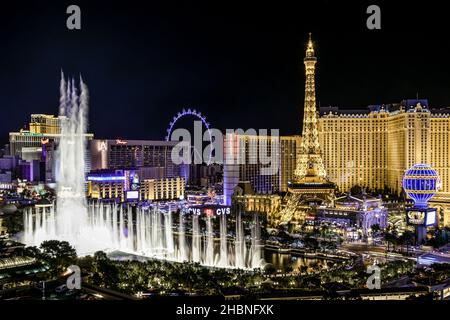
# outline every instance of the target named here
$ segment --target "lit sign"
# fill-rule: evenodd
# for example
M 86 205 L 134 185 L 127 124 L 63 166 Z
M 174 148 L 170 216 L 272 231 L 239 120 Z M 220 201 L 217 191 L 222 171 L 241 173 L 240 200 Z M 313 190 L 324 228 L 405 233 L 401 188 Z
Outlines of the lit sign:
M 123 145 L 127 144 L 127 141 L 125 140 L 120 139 L 116 139 L 116 144 Z
M 139 198 L 139 192 L 137 191 L 127 191 L 126 194 L 127 199 L 134 200 L 140 199 Z
M 41 133 L 37 133 L 23 132 L 23 135 L 28 136 L 43 136 L 43 134 Z
M 98 151 L 107 151 L 107 146 L 106 141 L 101 141 L 98 147 Z
M 205 213 L 207 217 L 210 217 L 214 215 L 214 213 L 213 209 L 209 208 L 207 209 L 205 209 Z
M 138 190 L 140 185 L 139 181 L 139 177 L 137 173 L 133 172 L 130 176 L 131 176 L 131 190 Z
M 186 212 L 192 214 L 201 215 L 202 213 L 209 217 L 216 215 L 218 216 L 223 215 L 229 215 L 231 212 L 231 208 L 226 206 L 197 206 L 195 207 L 190 207 L 186 209 Z
M 201 215 L 201 209 L 199 208 L 187 208 L 187 213 L 195 214 L 197 215 Z
M 139 177 L 137 173 L 133 170 L 129 171 L 130 170 L 127 170 L 123 173 L 125 173 L 125 190 L 132 190 L 134 191 L 139 190 L 140 184 Z
M 123 181 L 125 180 L 125 176 L 88 176 L 87 179 L 89 181 L 104 182 Z
M 408 219 L 408 223 L 416 225 L 423 225 L 425 221 L 425 212 L 419 211 L 409 211 L 407 214 Z
M 427 213 L 426 220 L 426 226 L 432 226 L 436 224 L 436 211 L 431 211 Z
M 437 213 L 436 209 L 430 208 L 429 208 L 422 210 L 414 210 L 414 208 L 411 209 L 413 210 L 408 210 L 407 213 L 407 223 L 411 225 L 427 226 L 435 226 L 437 223 Z
M 216 208 L 215 212 L 217 216 L 218 215 L 223 215 L 227 214 L 227 215 L 231 213 L 231 208 L 229 207 L 223 207 L 221 208 Z

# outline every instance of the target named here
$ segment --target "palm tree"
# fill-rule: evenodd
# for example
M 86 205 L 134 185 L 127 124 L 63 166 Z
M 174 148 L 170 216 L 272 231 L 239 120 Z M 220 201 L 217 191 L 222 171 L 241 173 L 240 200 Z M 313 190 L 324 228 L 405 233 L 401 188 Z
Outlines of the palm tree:
M 321 237 L 325 239 L 327 234 L 329 230 L 329 227 L 327 225 L 323 224 L 324 225 L 321 225 L 320 229 L 320 233 Z
M 406 230 L 402 235 L 404 243 L 406 244 L 407 254 L 408 256 L 409 252 L 409 247 L 413 242 L 414 244 L 415 238 L 415 234 L 412 232 L 408 230 Z
M 384 234 L 384 240 L 386 241 L 387 245 L 387 251 L 390 251 L 390 243 L 393 242 L 393 237 L 391 233 L 387 231 Z
M 305 265 L 301 265 L 303 266 L 300 266 L 300 271 L 302 274 L 307 272 L 308 268 L 309 267 Z
M 375 224 L 371 226 L 372 235 L 373 235 L 380 231 L 381 229 L 379 224 Z
M 395 242 L 400 246 L 400 250 L 402 253 L 403 249 L 403 245 L 405 244 L 405 239 L 403 235 L 401 236 L 400 236 L 395 239 L 396 240 Z

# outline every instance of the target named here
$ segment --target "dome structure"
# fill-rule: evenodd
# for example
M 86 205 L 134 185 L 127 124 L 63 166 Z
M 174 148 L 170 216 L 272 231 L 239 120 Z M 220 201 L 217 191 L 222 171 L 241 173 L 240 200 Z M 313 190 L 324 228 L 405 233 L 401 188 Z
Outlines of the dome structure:
M 39 200 L 35 205 L 39 207 L 48 207 L 52 206 L 52 202 L 51 202 L 47 199 L 43 198 Z
M 427 164 L 416 164 L 409 168 L 405 173 L 403 180 L 403 187 L 407 195 L 412 198 L 415 203 L 415 207 L 426 207 L 429 200 L 435 195 L 438 190 L 440 186 L 440 180 L 437 171 Z
M 13 204 L 6 204 L 4 205 L 0 208 L 0 210 L 5 214 L 11 214 L 16 212 L 17 210 L 17 206 Z

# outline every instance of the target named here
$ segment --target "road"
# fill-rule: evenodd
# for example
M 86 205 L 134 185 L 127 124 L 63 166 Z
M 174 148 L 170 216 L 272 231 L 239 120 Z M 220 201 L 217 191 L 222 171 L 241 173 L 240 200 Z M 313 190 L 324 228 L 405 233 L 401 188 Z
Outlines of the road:
M 83 290 L 88 293 L 89 293 L 106 300 L 139 300 L 136 297 L 124 294 L 116 291 L 98 287 L 90 284 L 84 283 L 82 286 L 82 290 Z
M 387 251 L 385 245 L 370 245 L 362 243 L 346 243 L 342 245 L 341 249 L 356 253 L 363 255 L 368 255 L 373 258 L 382 258 L 388 260 L 408 259 L 412 260 L 416 260 L 417 258 L 416 256 L 412 256 L 408 257 L 403 255 L 399 253 L 395 253 Z M 417 251 L 416 249 L 415 253 L 424 253 L 421 251 Z

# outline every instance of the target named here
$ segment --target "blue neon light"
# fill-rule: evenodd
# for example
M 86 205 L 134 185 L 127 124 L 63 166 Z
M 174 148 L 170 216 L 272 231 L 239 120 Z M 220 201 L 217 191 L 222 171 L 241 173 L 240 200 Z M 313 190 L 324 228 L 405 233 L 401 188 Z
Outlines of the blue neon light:
M 416 164 L 406 171 L 403 180 L 403 187 L 408 196 L 412 198 L 415 202 L 415 206 L 427 206 L 427 202 L 435 195 L 438 189 L 439 183 L 439 176 L 436 170 L 427 164 Z
M 89 181 L 96 181 L 100 182 L 113 181 L 123 181 L 125 180 L 125 176 L 88 176 L 87 179 Z
M 171 134 L 176 123 L 181 117 L 188 116 L 193 116 L 201 120 L 207 131 L 209 136 L 209 140 L 212 144 L 213 142 L 212 137 L 212 133 L 210 129 L 210 124 L 207 122 L 206 117 L 196 110 L 194 109 L 191 110 L 190 108 L 188 109 L 182 109 L 182 111 L 177 113 L 173 118 L 169 125 L 169 127 L 166 131 L 167 133 L 166 138 L 165 136 L 166 141 L 170 141 L 171 137 Z M 211 147 L 210 151 L 208 163 L 211 161 L 213 149 Z

